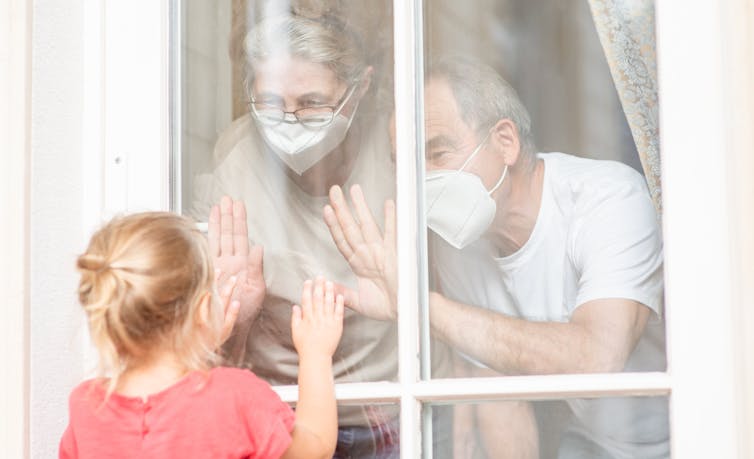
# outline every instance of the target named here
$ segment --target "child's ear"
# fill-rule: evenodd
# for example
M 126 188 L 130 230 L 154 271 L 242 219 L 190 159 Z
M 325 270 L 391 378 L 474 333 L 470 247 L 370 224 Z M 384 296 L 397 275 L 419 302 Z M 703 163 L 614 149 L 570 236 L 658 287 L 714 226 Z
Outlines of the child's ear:
M 207 291 L 200 297 L 199 304 L 196 310 L 194 319 L 196 322 L 198 324 L 205 327 L 212 328 L 213 324 L 212 317 L 211 302 L 212 296 L 211 292 Z

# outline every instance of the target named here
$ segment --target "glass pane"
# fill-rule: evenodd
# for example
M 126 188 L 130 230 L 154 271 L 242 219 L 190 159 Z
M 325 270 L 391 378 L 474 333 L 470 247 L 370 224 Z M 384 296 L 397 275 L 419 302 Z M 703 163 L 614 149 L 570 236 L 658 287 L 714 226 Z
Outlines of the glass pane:
M 446 0 L 425 1 L 425 45 L 426 201 L 430 281 L 430 322 L 434 340 L 431 355 L 456 353 L 457 359 L 433 370 L 434 377 L 475 375 L 475 369 L 490 367 L 503 374 L 598 373 L 624 371 L 664 371 L 666 367 L 663 313 L 663 266 L 661 229 L 634 140 L 596 30 L 589 1 L 524 0 L 457 2 Z M 642 26 L 653 23 L 652 14 L 631 16 L 639 25 L 595 8 L 619 26 Z M 650 72 L 626 90 L 625 101 L 647 89 L 638 83 L 656 77 Z M 652 26 L 632 44 L 653 47 Z M 637 124 L 637 106 L 630 115 Z
M 380 405 L 339 406 L 339 416 L 341 420 L 338 430 L 338 439 L 334 459 L 359 458 L 397 458 L 399 454 L 399 434 L 400 430 L 399 413 L 399 406 L 395 404 L 378 404 Z M 359 419 L 358 423 L 347 423 L 349 418 Z M 369 421 L 364 424 L 361 419 Z
M 623 397 L 618 398 L 583 399 L 540 401 L 501 401 L 470 403 L 451 405 L 426 405 L 425 409 L 432 409 L 432 423 L 440 422 L 445 426 L 450 426 L 450 444 L 446 444 L 447 449 L 433 449 L 432 458 L 475 459 L 500 458 L 586 459 L 629 458 L 670 458 L 669 442 L 668 397 Z M 434 427 L 433 436 L 442 432 Z
M 339 415 L 341 419 L 346 419 L 354 413 L 358 413 L 357 417 L 367 419 L 369 423 L 352 425 L 341 422 L 338 431 L 338 442 L 334 459 L 360 458 L 379 459 L 397 459 L 400 454 L 400 431 L 399 408 L 398 404 L 375 404 L 371 405 L 339 405 Z M 435 406 L 430 414 L 432 427 L 428 429 L 432 451 L 438 452 L 442 451 L 451 452 L 453 444 L 453 406 Z M 452 457 L 439 454 L 435 457 Z
M 264 249 L 263 271 L 266 290 L 260 314 L 240 323 L 228 349 L 233 363 L 248 368 L 272 384 L 296 384 L 298 359 L 290 335 L 291 304 L 300 303 L 303 281 L 321 275 L 365 301 L 353 270 L 337 247 L 323 217 L 323 209 L 329 202 L 328 193 L 333 185 L 343 186 L 348 204 L 353 209 L 348 189 L 358 183 L 378 227 L 383 227 L 383 203 L 394 197 L 395 179 L 390 153 L 388 122 L 392 100 L 392 2 L 387 0 L 351 2 L 182 0 L 182 93 L 181 211 L 201 222 L 208 222 L 211 208 L 226 195 L 245 203 L 248 240 Z M 391 381 L 397 375 L 397 343 L 395 322 L 372 319 L 347 308 L 342 340 L 334 356 L 335 382 Z M 341 425 L 371 428 L 379 411 L 343 408 L 340 421 Z M 239 255 L 244 237 L 227 239 L 234 253 L 220 243 L 222 254 L 233 253 L 237 263 L 227 271 L 243 269 L 245 257 Z M 242 235 L 241 219 L 221 219 L 223 230 L 231 226 Z M 397 419 L 394 411 L 387 419 Z

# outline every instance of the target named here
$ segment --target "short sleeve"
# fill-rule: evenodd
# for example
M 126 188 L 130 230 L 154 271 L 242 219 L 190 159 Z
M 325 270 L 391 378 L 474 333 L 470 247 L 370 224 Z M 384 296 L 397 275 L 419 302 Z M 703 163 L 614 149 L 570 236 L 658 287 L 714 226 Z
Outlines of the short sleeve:
M 624 298 L 640 302 L 661 315 L 662 284 L 662 269 L 663 261 L 661 232 L 654 208 L 641 177 L 633 171 L 620 171 L 615 180 L 604 188 L 594 192 L 587 205 L 580 208 L 580 228 L 573 242 L 572 255 L 579 275 L 576 305 L 581 305 L 589 301 L 606 298 Z
M 78 457 L 78 446 L 74 427 L 76 424 L 77 420 L 81 418 L 81 414 L 84 397 L 91 392 L 91 387 L 93 382 L 91 380 L 83 382 L 73 389 L 69 397 L 68 404 L 69 422 L 62 436 L 59 446 L 59 459 L 73 459 Z
M 71 426 L 69 425 L 66 429 L 61 439 L 59 447 L 59 459 L 74 459 L 78 457 L 75 439 Z

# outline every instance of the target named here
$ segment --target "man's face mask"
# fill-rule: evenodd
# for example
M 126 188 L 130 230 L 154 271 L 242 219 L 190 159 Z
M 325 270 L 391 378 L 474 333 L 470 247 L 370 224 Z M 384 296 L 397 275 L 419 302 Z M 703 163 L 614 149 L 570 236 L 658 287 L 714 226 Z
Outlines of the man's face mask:
M 288 167 L 300 175 L 310 168 L 338 146 L 344 139 L 351 124 L 358 105 L 354 109 L 350 117 L 341 114 L 342 109 L 354 93 L 356 86 L 355 84 L 335 107 L 302 108 L 292 112 L 284 112 L 278 108 L 256 108 L 257 103 L 252 103 L 252 113 L 266 142 L 269 146 Z
M 458 170 L 434 170 L 427 173 L 425 184 L 427 216 L 427 223 L 428 227 L 457 249 L 461 249 L 480 238 L 488 229 L 494 218 L 496 210 L 496 203 L 490 196 L 502 183 L 507 173 L 507 164 L 493 190 L 487 191 L 482 180 L 476 175 L 463 170 L 477 154 L 489 138 L 489 134 L 475 149 Z

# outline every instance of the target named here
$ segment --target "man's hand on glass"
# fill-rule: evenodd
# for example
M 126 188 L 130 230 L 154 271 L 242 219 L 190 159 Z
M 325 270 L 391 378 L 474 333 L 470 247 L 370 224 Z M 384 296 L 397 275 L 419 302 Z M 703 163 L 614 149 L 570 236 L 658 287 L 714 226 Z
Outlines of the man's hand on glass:
M 395 320 L 397 316 L 397 307 L 396 302 L 397 286 L 395 206 L 393 200 L 386 200 L 384 208 L 385 228 L 384 235 L 374 220 L 372 213 L 367 205 L 359 185 L 354 185 L 349 192 L 355 213 L 355 219 L 339 186 L 333 186 L 329 192 L 330 204 L 324 207 L 323 215 L 337 248 L 347 261 L 358 280 L 357 292 L 339 285 L 339 293 L 343 293 L 346 306 L 369 317 L 380 320 Z
M 249 244 L 245 205 L 242 201 L 233 201 L 229 196 L 224 196 L 221 200 L 220 205 L 213 206 L 210 212 L 208 229 L 210 251 L 216 271 L 219 271 L 218 285 L 222 285 L 230 276 L 235 276 L 236 282 L 232 297 L 232 301 L 238 301 L 240 308 L 238 314 L 237 323 L 241 326 L 249 324 L 255 320 L 261 309 L 266 291 L 265 281 L 263 275 L 263 246 Z

